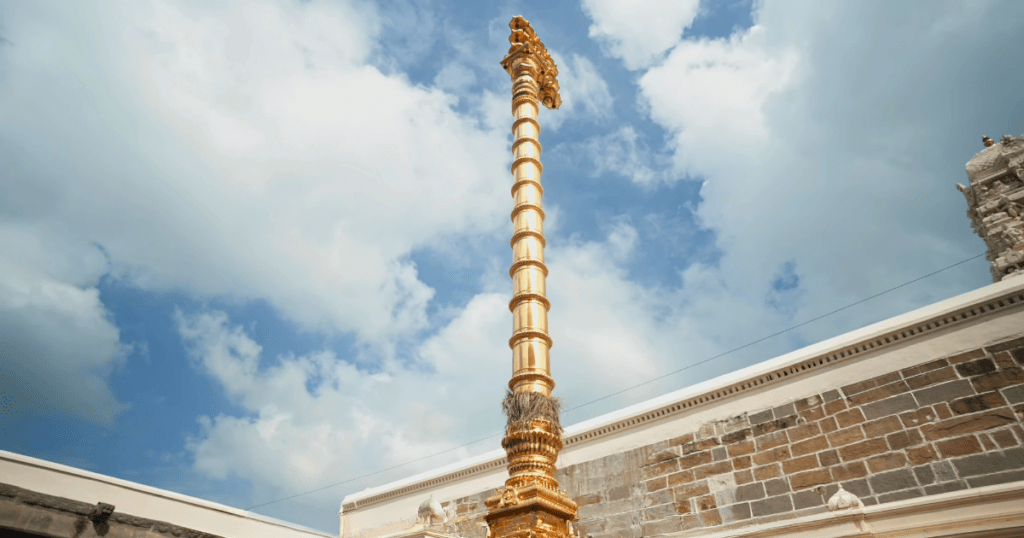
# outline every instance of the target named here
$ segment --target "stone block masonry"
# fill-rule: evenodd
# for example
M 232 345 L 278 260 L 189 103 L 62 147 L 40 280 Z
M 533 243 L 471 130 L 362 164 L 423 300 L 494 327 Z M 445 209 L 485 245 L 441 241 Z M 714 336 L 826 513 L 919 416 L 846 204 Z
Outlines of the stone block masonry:
M 826 502 L 840 484 L 868 506 L 970 488 L 1024 480 L 1024 336 L 1014 340 L 933 360 L 792 402 L 721 419 L 637 449 L 561 469 L 556 478 L 579 505 L 579 534 L 596 538 L 641 538 L 744 521 L 752 524 L 813 514 L 827 510 Z M 451 515 L 446 531 L 463 537 L 483 538 L 483 499 L 494 493 L 490 490 L 443 504 Z

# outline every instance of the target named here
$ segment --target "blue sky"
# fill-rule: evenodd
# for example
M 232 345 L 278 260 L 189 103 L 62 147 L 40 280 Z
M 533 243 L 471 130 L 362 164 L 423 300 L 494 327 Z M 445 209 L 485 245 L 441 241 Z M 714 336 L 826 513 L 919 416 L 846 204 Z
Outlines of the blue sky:
M 0 360 L 4 363 L 1 448 L 246 508 L 445 452 L 380 474 L 256 508 L 261 513 L 336 533 L 338 506 L 344 495 L 498 447 L 501 429 L 500 400 L 510 372 L 509 249 L 510 80 L 497 63 L 507 51 L 508 20 L 519 13 L 529 19 L 559 63 L 563 107 L 541 113 L 554 375 L 569 409 L 693 364 L 978 254 L 985 246 L 972 232 L 956 185 L 984 135 L 1021 134 L 1023 76 L 1013 48 L 1024 28 L 1021 2 L 611 2 L 298 2 L 274 0 L 206 2 L 149 0 L 141 2 L 0 2 Z M 980 258 L 764 342 L 565 414 L 564 423 L 575 423 L 988 284 L 987 262 Z

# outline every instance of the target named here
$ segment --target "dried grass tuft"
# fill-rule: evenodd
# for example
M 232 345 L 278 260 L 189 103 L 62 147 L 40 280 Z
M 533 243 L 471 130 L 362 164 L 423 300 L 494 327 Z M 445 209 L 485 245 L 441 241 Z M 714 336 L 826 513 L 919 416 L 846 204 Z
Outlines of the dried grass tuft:
M 541 393 L 529 392 L 514 393 L 509 389 L 502 403 L 502 408 L 507 417 L 507 429 L 522 426 L 528 426 L 529 422 L 535 420 L 544 420 L 554 425 L 556 433 L 561 436 L 563 431 L 560 421 L 560 413 L 564 402 L 560 398 L 547 396 Z

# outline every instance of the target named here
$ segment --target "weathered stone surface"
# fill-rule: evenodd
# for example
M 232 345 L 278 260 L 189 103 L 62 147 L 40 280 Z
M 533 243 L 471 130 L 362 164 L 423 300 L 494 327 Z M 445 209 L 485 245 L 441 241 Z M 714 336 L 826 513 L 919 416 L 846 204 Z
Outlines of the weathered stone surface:
M 752 458 L 749 456 L 741 456 L 732 460 L 733 468 L 736 470 L 742 470 L 751 468 L 753 465 Z
M 646 507 L 650 507 L 674 502 L 674 498 L 673 491 L 668 489 L 664 489 L 652 493 L 648 493 L 643 496 L 643 501 L 642 506 Z
M 844 400 L 838 400 L 826 403 L 824 406 L 825 413 L 829 415 L 833 415 L 842 411 L 848 409 L 848 403 Z
M 863 413 L 860 408 L 853 408 L 836 414 L 835 418 L 840 428 L 845 428 L 864 422 L 865 418 Z
M 756 425 L 770 421 L 775 418 L 771 409 L 767 410 L 756 413 L 749 415 L 749 420 L 752 425 Z
M 901 422 L 908 428 L 913 428 L 922 424 L 933 422 L 938 419 L 931 406 L 926 406 L 921 408 L 903 413 L 899 415 Z
M 705 465 L 694 469 L 695 477 L 698 480 L 714 475 L 725 473 L 730 473 L 733 471 L 731 462 L 726 461 L 715 463 L 709 465 Z
M 919 486 L 912 471 L 908 469 L 900 469 L 871 476 L 868 480 L 873 491 L 880 494 Z
M 878 387 L 901 381 L 901 376 L 899 372 L 892 372 L 860 382 L 847 385 L 841 388 L 844 394 L 848 397 Z
M 781 467 L 778 463 L 758 467 L 753 469 L 753 475 L 756 480 L 766 480 L 768 479 L 782 476 Z
M 803 471 L 810 470 L 819 467 L 819 463 L 817 458 L 814 454 L 792 459 L 782 462 L 783 472 L 788 475 Z
M 670 460 L 646 466 L 641 469 L 641 476 L 645 481 L 658 476 L 664 476 L 676 472 L 680 470 L 679 463 L 680 460 Z M 710 461 L 710 453 L 707 453 L 707 460 Z
M 791 454 L 788 444 L 787 446 L 783 446 L 764 452 L 753 454 L 753 461 L 755 465 L 765 465 L 770 463 L 779 462 L 790 458 Z
M 720 508 L 719 509 L 723 523 L 728 523 L 748 519 L 751 517 L 751 512 L 749 503 L 740 503 Z
M 951 381 L 957 379 L 957 373 L 953 367 L 945 367 L 940 369 L 927 372 L 907 379 L 906 381 L 909 387 L 914 390 L 921 389 L 939 383 Z
M 953 365 L 972 360 L 973 360 L 987 356 L 984 349 L 976 349 L 947 357 L 948 362 Z
M 838 390 L 832 390 L 822 394 L 821 397 L 825 402 L 829 402 L 837 400 L 843 397 Z
M 797 417 L 795 414 L 790 416 L 781 418 L 755 425 L 752 429 L 753 435 L 757 437 L 788 428 L 796 424 Z
M 776 419 L 783 419 L 783 418 L 795 415 L 796 413 L 795 405 L 793 403 L 789 403 L 784 405 L 773 408 L 773 414 Z
M 746 440 L 752 436 L 751 429 L 749 428 L 744 428 L 724 435 L 720 438 L 723 444 L 728 445 L 741 442 Z
M 736 489 L 735 498 L 736 502 L 744 502 L 757 500 L 766 497 L 764 483 L 758 482 L 753 483 L 741 486 Z
M 1024 403 L 1024 385 L 1017 385 L 1001 389 L 1002 394 L 1009 403 L 1012 404 Z
M 953 399 L 973 395 L 975 392 L 969 381 L 965 380 L 956 380 L 916 391 L 913 393 L 915 397 L 920 405 L 931 405 L 939 402 L 952 400 Z
M 918 366 L 905 369 L 900 371 L 904 378 L 907 379 L 929 372 L 942 369 L 950 364 L 946 359 L 939 359 Z
M 917 429 L 909 430 L 898 432 L 886 436 L 886 440 L 892 450 L 902 450 L 908 447 L 921 444 L 923 441 L 922 437 Z
M 712 455 L 710 451 L 703 451 L 705 452 L 700 452 L 681 457 L 675 462 L 679 470 L 685 470 L 709 463 L 713 460 Z
M 996 366 L 992 359 L 986 358 L 965 362 L 956 365 L 957 372 L 963 377 L 969 377 L 989 373 L 996 370 Z
M 673 516 L 677 515 L 675 504 L 665 504 L 643 509 L 642 512 L 642 522 L 653 521 L 664 519 L 669 516 Z M 629 519 L 631 525 L 631 513 L 620 514 L 628 519 Z M 610 516 L 610 520 L 615 516 Z
M 829 448 L 828 442 L 825 436 L 819 436 L 793 444 L 791 448 L 791 453 L 793 457 L 802 456 L 808 454 L 812 454 Z
M 867 476 L 868 472 L 865 463 L 861 461 L 850 463 L 833 467 L 831 471 L 834 479 L 841 482 L 844 481 Z
M 913 468 L 913 471 L 920 485 L 931 485 L 935 480 L 935 475 L 934 471 L 930 465 L 924 465 Z
M 878 473 L 903 467 L 907 464 L 907 460 L 905 454 L 901 452 L 894 452 L 883 454 L 869 458 L 867 462 L 868 468 L 872 473 Z
M 790 443 L 788 437 L 785 431 L 776 431 L 757 437 L 756 440 L 756 451 L 764 451 L 779 446 Z
M 917 404 L 913 396 L 909 394 L 902 394 L 897 396 L 865 405 L 862 409 L 866 419 L 872 420 L 910 410 L 917 408 Z M 932 389 L 923 389 L 926 390 L 934 390 Z
M 764 482 L 764 486 L 767 496 L 775 496 L 785 494 L 791 491 L 788 481 L 782 478 L 769 480 Z
M 977 392 L 985 392 L 1009 386 L 1015 385 L 1024 384 L 1024 370 L 1018 367 L 1014 367 L 983 375 L 972 378 L 971 382 Z
M 1024 347 L 1024 336 L 988 346 L 984 349 L 990 353 L 993 353 Z
M 908 392 L 910 388 L 905 381 L 901 380 L 898 382 L 872 389 L 849 397 L 849 402 L 853 405 L 862 405 L 881 400 L 900 394 Z
M 673 488 L 681 484 L 690 483 L 695 480 L 695 473 L 691 470 L 687 470 L 667 476 L 667 488 Z
M 823 506 L 825 503 L 825 498 L 814 490 L 804 490 L 791 495 L 795 510 L 799 510 L 812 507 Z
M 695 437 L 693 433 L 689 433 L 674 438 L 669 440 L 669 446 L 671 447 L 684 445 L 693 442 Z
M 819 470 L 807 471 L 790 476 L 790 482 L 791 486 L 794 490 L 798 490 L 829 483 L 832 479 L 829 469 L 821 469 Z
M 953 466 L 949 461 L 944 460 L 942 461 L 937 461 L 932 463 L 931 466 L 936 475 L 937 480 L 941 482 L 946 481 L 952 481 L 957 479 L 956 471 Z
M 837 465 L 840 461 L 839 455 L 837 450 L 827 450 L 829 451 L 824 451 L 817 454 L 819 462 L 822 467 L 827 467 Z
M 959 417 L 927 425 L 921 427 L 921 432 L 927 440 L 932 441 L 956 436 L 978 431 L 993 429 L 1015 423 L 1017 419 L 1011 411 L 1007 409 L 990 411 L 985 413 Z
M 917 447 L 907 450 L 908 459 L 912 465 L 918 465 L 936 460 L 939 457 L 931 445 L 926 445 L 921 447 Z
M 788 512 L 793 510 L 793 504 L 789 495 L 782 495 L 757 501 L 751 503 L 751 509 L 753 517 L 758 517 Z
M 706 495 L 694 500 L 694 504 L 697 509 L 702 512 L 708 511 L 717 508 L 717 503 L 715 497 L 712 495 Z
M 1014 448 L 999 452 L 979 454 L 958 459 L 952 462 L 960 477 L 968 477 L 1024 468 L 1024 448 Z
M 861 479 L 845 481 L 839 481 L 845 490 L 857 496 L 866 504 L 868 504 L 867 500 L 872 494 L 866 477 Z M 834 485 L 829 487 L 825 495 L 825 499 L 830 498 L 835 492 L 837 488 Z
M 877 454 L 885 452 L 889 449 L 888 445 L 884 439 L 870 439 L 856 444 L 845 446 L 839 449 L 839 453 L 843 461 L 847 462 L 868 457 Z
M 997 368 L 1002 369 L 1014 367 L 1015 363 L 1011 352 L 1007 351 L 1001 351 L 993 354 L 993 360 L 995 363 Z
M 970 478 L 966 479 L 970 487 L 980 487 L 1011 482 L 1024 481 L 1024 470 L 1015 470 Z
M 1015 446 L 1018 444 L 1017 439 L 1010 430 L 1002 430 L 991 433 L 993 439 L 1000 448 L 1007 448 Z
M 978 453 L 982 451 L 982 447 L 974 435 L 965 436 L 938 442 L 935 445 L 942 457 L 947 458 L 963 456 Z
M 867 422 L 863 426 L 866 437 L 871 438 L 880 437 L 887 434 L 901 430 L 904 427 L 898 417 L 894 416 L 888 416 L 883 418 Z
M 878 495 L 877 499 L 879 504 L 880 504 L 925 496 L 922 488 L 914 488 L 912 489 L 908 489 L 885 494 Z
M 853 426 L 848 428 L 836 431 L 827 435 L 828 442 L 833 447 L 838 447 L 850 444 L 864 439 L 865 438 L 863 430 L 860 426 Z
M 798 416 L 805 421 L 810 422 L 815 422 L 825 417 L 825 412 L 823 406 L 816 406 L 814 407 L 798 411 Z
M 950 492 L 965 489 L 968 487 L 965 481 L 957 481 L 953 482 L 947 482 L 931 485 L 924 488 L 927 495 L 931 495 Z

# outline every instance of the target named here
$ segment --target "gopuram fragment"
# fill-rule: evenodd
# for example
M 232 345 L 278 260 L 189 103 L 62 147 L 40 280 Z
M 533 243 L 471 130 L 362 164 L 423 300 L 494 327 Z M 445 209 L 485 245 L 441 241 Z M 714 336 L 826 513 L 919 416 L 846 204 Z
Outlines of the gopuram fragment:
M 1024 275 L 1024 137 L 1004 136 L 998 144 L 987 136 L 982 139 L 986 147 L 966 164 L 969 186 L 956 185 L 966 198 L 969 207 L 967 212 L 974 230 L 987 244 L 986 258 L 990 261 L 993 281 L 998 282 L 1009 277 Z
M 550 305 L 545 293 L 545 281 L 548 271 L 544 261 L 543 209 L 538 115 L 540 102 L 550 109 L 557 109 L 561 103 L 556 66 L 532 27 L 524 18 L 517 16 L 511 20 L 510 50 L 500 64 L 512 78 L 513 150 L 512 173 L 514 177 L 512 196 L 515 201 L 511 216 L 514 226 L 511 242 L 513 262 L 509 272 L 513 282 L 513 296 L 509 306 L 513 314 L 513 333 L 509 342 L 513 356 L 513 373 L 503 407 L 508 419 L 502 444 L 507 454 L 509 477 L 495 495 L 485 500 L 488 536 L 494 538 L 561 538 L 575 535 L 572 525 L 579 506 L 558 488 L 555 464 L 563 445 L 559 416 L 561 404 L 552 394 L 555 383 L 551 375 L 549 351 L 552 343 L 547 326 L 547 315 Z

